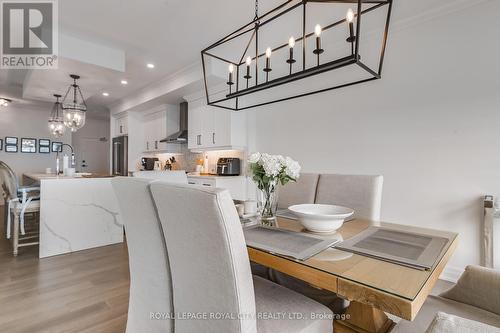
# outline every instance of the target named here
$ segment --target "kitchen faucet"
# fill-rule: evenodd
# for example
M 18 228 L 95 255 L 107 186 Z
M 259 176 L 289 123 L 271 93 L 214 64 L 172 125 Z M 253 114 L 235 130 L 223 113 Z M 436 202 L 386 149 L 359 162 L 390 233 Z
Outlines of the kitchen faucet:
M 75 160 L 75 156 L 73 147 L 71 145 L 64 143 L 61 146 L 61 152 L 63 151 L 63 147 L 66 146 L 70 148 L 71 150 L 71 167 L 74 168 L 76 164 Z M 59 149 L 56 153 L 56 175 L 58 175 L 63 172 L 60 170 L 59 151 Z

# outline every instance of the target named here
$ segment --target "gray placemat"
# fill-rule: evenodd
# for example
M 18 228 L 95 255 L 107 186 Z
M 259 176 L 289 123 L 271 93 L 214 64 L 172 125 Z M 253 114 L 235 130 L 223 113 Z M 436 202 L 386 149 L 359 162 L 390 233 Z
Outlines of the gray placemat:
M 432 268 L 444 247 L 450 240 L 446 238 L 408 232 L 386 228 L 378 227 L 371 227 L 366 230 L 351 238 L 336 245 L 335 247 L 342 250 L 383 260 L 423 270 L 428 270 Z
M 274 253 L 300 260 L 305 260 L 326 249 L 337 243 L 338 239 L 323 239 L 298 232 L 294 232 L 280 229 L 261 226 L 256 226 L 243 229 L 246 242 L 247 245 L 267 252 Z

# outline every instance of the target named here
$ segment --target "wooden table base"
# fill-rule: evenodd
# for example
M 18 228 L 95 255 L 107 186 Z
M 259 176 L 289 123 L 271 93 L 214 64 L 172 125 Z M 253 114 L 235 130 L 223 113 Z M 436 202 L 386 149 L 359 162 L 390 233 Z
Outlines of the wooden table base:
M 394 326 L 394 322 L 388 318 L 384 312 L 370 305 L 354 301 L 352 301 L 347 309 L 345 314 L 349 318 L 342 321 L 339 320 L 334 322 L 334 333 L 352 333 L 356 332 L 361 333 L 384 333 L 389 332 Z

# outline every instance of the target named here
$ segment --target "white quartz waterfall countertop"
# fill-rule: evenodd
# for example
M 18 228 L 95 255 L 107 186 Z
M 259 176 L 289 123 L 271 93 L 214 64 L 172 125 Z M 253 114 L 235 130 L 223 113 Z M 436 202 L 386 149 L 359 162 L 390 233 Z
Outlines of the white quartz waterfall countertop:
M 58 176 L 54 174 L 33 173 L 24 175 L 24 177 L 39 183 L 41 188 L 40 209 L 40 236 L 39 257 L 42 258 L 123 242 L 123 226 L 116 197 L 111 184 L 112 178 L 94 177 L 89 178 Z
M 38 181 L 48 179 L 79 179 L 96 178 L 100 178 L 113 177 L 109 175 L 92 174 L 88 173 L 76 173 L 75 175 L 71 176 L 60 175 L 43 173 L 26 173 L 22 176 Z

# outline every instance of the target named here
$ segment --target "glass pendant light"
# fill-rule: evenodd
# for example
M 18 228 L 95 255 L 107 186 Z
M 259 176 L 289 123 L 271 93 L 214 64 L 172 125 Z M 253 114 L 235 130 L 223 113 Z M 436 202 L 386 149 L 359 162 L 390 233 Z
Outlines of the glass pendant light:
M 48 125 L 50 133 L 56 138 L 59 138 L 63 136 L 65 132 L 65 125 L 62 114 L 62 110 L 60 110 L 61 104 L 59 100 L 62 96 L 57 94 L 52 95 L 56 97 L 56 101 L 52 109 L 52 111 L 48 121 Z
M 74 82 L 68 89 L 62 103 L 63 114 L 64 122 L 65 126 L 69 128 L 72 132 L 76 132 L 78 129 L 82 128 L 85 124 L 87 107 L 81 91 L 79 87 L 76 82 L 81 77 L 72 73 L 70 76 L 74 81 Z

